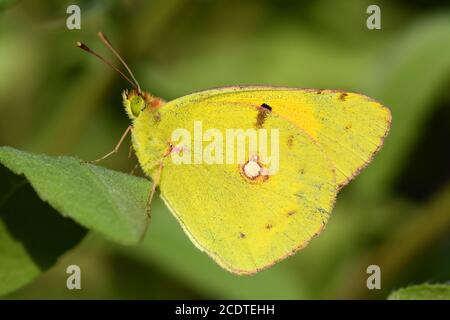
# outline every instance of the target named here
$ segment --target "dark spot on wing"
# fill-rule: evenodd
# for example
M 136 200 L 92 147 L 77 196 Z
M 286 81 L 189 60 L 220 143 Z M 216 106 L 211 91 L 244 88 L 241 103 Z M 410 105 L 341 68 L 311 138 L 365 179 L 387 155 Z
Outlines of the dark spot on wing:
M 269 230 L 273 227 L 272 226 L 271 224 L 267 224 L 265 228 L 268 230 Z
M 289 135 L 287 141 L 287 146 L 290 148 L 292 148 L 293 144 L 294 137 L 293 135 Z
M 273 108 L 268 105 L 264 103 L 258 108 L 258 112 L 256 120 L 256 128 L 262 128 L 265 121 L 269 113 L 270 113 L 272 109 Z
M 291 212 L 290 210 L 287 214 L 288 216 L 292 216 L 297 212 L 293 210 Z
M 325 224 L 323 223 L 319 230 L 313 235 L 313 237 L 317 237 L 323 230 L 325 226 Z
M 304 192 L 298 192 L 294 194 L 295 196 L 299 198 L 303 201 L 305 199 L 305 195 Z
M 341 101 L 345 101 L 346 97 L 348 94 L 344 92 L 340 94 L 339 98 Z
M 352 125 L 351 124 L 347 124 L 345 127 L 345 130 L 348 130 L 352 128 Z
M 247 236 L 243 233 L 241 231 L 239 234 L 239 238 L 243 239 L 244 238 Z
M 154 112 L 153 114 L 153 118 L 155 123 L 159 123 L 161 120 L 161 114 L 158 112 Z
M 265 103 L 264 103 L 260 106 L 270 111 L 272 111 L 272 107 L 268 105 Z

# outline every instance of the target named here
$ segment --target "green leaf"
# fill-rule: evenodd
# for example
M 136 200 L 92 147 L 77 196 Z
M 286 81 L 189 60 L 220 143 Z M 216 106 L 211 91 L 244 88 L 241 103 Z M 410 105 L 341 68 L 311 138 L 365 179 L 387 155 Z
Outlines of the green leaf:
M 388 298 L 390 300 L 450 300 L 450 284 L 423 284 L 421 285 L 415 285 L 400 289 L 390 294 Z
M 28 153 L 7 147 L 0 147 L 0 162 L 12 171 L 19 175 L 23 174 L 42 200 L 47 202 L 64 216 L 70 217 L 83 226 L 98 232 L 111 240 L 124 244 L 134 244 L 138 243 L 146 231 L 148 220 L 145 209 L 146 197 L 150 187 L 150 182 L 143 178 L 139 178 L 81 162 L 80 160 L 70 157 L 53 157 Z
M 41 201 L 31 187 L 24 178 L 16 175 L 0 164 L 0 179 L 2 183 L 0 187 L 0 294 L 8 293 L 28 283 L 43 271 L 52 266 L 59 256 L 79 243 L 86 233 L 85 229 L 69 219 L 63 218 L 52 208 L 47 204 Z
M 379 64 L 375 64 L 373 73 L 374 83 L 371 90 L 367 93 L 389 107 L 392 112 L 392 127 L 381 152 L 377 155 L 372 164 L 368 167 L 357 181 L 360 193 L 373 197 L 387 194 L 394 184 L 396 178 L 402 167 L 409 157 L 418 137 L 422 134 L 426 123 L 432 113 L 438 99 L 445 92 L 450 70 L 450 13 L 439 13 L 424 18 L 408 28 L 406 32 L 398 37 L 394 43 L 386 50 L 385 59 L 380 59 Z

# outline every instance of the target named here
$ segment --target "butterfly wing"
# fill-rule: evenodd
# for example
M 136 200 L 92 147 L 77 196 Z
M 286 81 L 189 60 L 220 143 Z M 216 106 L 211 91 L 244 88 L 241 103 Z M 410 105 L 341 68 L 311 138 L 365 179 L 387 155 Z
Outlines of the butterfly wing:
M 307 244 L 309 240 L 320 232 L 329 218 L 337 191 L 333 166 L 321 146 L 302 129 L 277 114 L 269 112 L 261 118 L 261 108 L 251 103 L 231 100 L 221 101 L 213 99 L 195 101 L 177 100 L 168 103 L 161 109 L 157 119 L 148 112 L 142 114 L 134 123 L 133 142 L 139 160 L 145 172 L 154 177 L 156 173 L 157 161 L 163 158 L 164 166 L 160 182 L 161 196 L 196 246 L 207 253 L 223 267 L 235 273 L 248 274 L 256 272 L 292 254 Z M 191 152 L 195 143 L 202 139 L 194 133 L 194 121 L 201 121 L 203 133 L 213 128 L 219 131 L 226 139 L 226 129 L 265 129 L 269 140 L 267 144 L 271 148 L 273 139 L 278 140 L 279 167 L 277 173 L 264 179 L 249 180 L 242 172 L 244 163 L 208 163 L 175 164 L 172 155 L 162 158 L 174 131 L 178 128 L 187 129 L 191 135 L 189 140 L 173 142 L 175 146 L 172 152 Z M 211 141 L 202 141 L 203 152 Z M 274 138 L 272 129 L 278 130 L 278 139 Z
M 320 144 L 332 161 L 336 170 L 336 183 L 341 187 L 345 185 L 353 178 L 370 162 L 374 155 L 381 147 L 390 127 L 391 117 L 389 109 L 370 98 L 361 94 L 330 90 L 302 89 L 275 87 L 253 86 L 243 86 L 241 87 L 227 87 L 200 92 L 177 99 L 179 104 L 194 103 L 213 101 L 217 103 L 240 103 L 244 105 L 260 105 L 264 103 L 272 107 L 272 112 L 282 117 L 302 129 Z

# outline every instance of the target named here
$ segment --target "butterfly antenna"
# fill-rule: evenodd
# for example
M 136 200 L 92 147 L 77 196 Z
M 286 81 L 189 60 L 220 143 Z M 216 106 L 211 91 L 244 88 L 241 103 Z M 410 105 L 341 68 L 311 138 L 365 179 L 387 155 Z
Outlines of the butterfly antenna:
M 102 41 L 113 53 L 117 58 L 123 65 L 127 70 L 130 75 L 134 81 L 137 87 L 138 93 L 141 93 L 140 85 L 139 84 L 131 70 L 119 54 L 114 48 L 109 40 L 102 32 L 98 32 L 98 35 Z
M 79 48 L 91 54 L 96 57 L 109 66 L 116 71 L 134 87 L 140 92 L 140 88 L 138 84 L 134 82 L 130 79 L 120 70 L 107 60 L 105 59 L 87 46 L 83 43 L 77 41 L 76 46 Z

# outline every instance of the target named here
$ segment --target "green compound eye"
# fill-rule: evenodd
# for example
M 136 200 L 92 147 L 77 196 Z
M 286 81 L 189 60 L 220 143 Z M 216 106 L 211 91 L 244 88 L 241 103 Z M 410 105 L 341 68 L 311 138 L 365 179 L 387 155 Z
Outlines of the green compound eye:
M 132 113 L 134 117 L 138 117 L 141 111 L 144 107 L 145 103 L 141 96 L 133 96 L 130 100 L 130 108 Z

